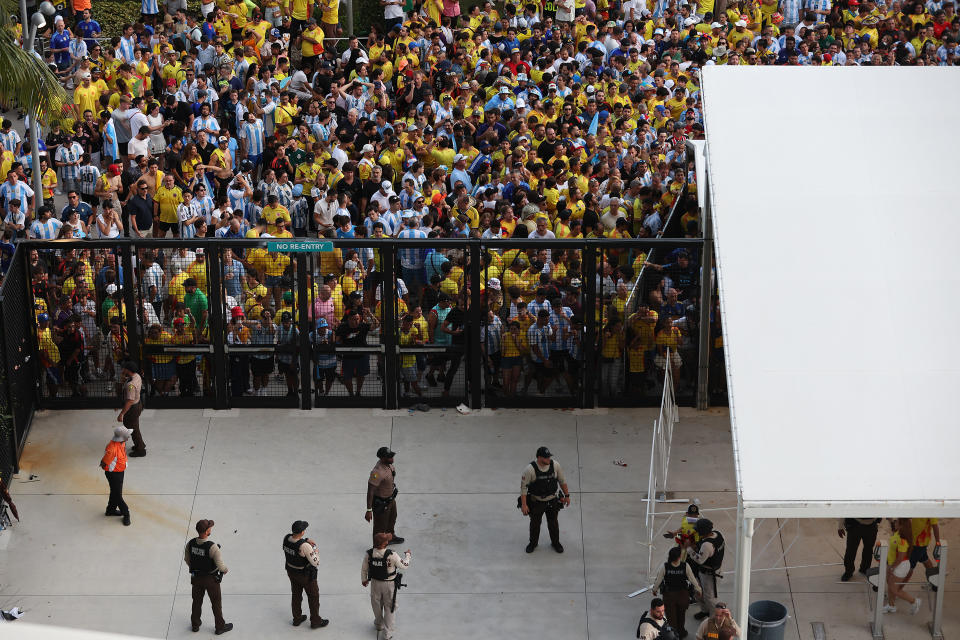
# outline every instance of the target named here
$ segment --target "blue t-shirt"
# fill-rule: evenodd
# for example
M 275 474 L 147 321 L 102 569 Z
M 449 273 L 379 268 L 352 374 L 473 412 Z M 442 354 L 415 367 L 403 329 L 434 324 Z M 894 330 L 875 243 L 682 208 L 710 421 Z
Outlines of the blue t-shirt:
M 81 21 L 77 24 L 77 28 L 86 40 L 87 47 L 92 47 L 97 44 L 97 40 L 93 39 L 94 34 L 102 33 L 101 25 L 96 21 L 92 19 Z
M 69 32 L 65 31 L 61 33 L 55 32 L 51 38 L 51 49 L 64 49 L 66 50 L 54 54 L 56 64 L 60 67 L 67 67 L 70 63 L 70 54 L 69 49 L 71 37 Z

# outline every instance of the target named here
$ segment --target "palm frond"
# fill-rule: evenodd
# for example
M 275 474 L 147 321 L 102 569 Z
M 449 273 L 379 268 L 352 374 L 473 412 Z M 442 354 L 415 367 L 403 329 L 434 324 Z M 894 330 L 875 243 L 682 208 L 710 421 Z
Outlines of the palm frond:
M 37 111 L 41 122 L 59 118 L 68 99 L 65 91 L 54 74 L 46 67 L 42 60 L 21 48 L 9 23 L 9 15 L 17 13 L 17 3 L 9 0 L 0 0 L 0 63 L 0 103 L 8 107 L 19 106 L 30 112 Z

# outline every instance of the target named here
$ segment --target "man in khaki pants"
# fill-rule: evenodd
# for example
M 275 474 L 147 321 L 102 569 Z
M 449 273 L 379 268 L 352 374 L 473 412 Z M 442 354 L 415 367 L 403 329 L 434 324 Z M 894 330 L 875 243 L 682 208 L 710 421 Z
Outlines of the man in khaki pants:
M 146 447 L 141 433 L 139 420 L 143 407 L 141 395 L 142 387 L 142 379 L 137 365 L 131 361 L 126 361 L 121 365 L 122 373 L 125 380 L 123 386 L 124 404 L 117 417 L 117 422 L 122 422 L 124 426 L 131 430 L 134 446 L 128 454 L 132 457 L 141 457 L 146 455 Z
M 396 581 L 400 579 L 399 570 L 410 566 L 411 553 L 409 549 L 404 552 L 403 556 L 387 548 L 392 538 L 392 533 L 378 533 L 374 536 L 375 546 L 367 551 L 364 556 L 361 571 L 361 580 L 364 587 L 370 585 L 371 604 L 374 612 L 374 625 L 378 632 L 378 639 L 382 630 L 385 640 L 391 640 L 395 629 L 396 590 L 397 586 Z

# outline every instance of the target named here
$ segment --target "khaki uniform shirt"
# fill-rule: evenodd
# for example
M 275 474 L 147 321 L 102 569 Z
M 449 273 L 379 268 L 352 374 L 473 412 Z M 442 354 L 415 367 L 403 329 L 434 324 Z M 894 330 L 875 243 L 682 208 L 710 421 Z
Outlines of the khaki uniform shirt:
M 211 559 L 219 571 L 223 572 L 227 572 L 227 567 L 223 561 L 219 545 L 213 544 L 210 548 L 209 554 Z M 201 539 L 196 537 L 186 544 L 184 551 L 184 559 L 189 568 L 190 562 L 190 543 L 194 540 L 201 544 L 207 541 L 209 539 Z
M 133 374 L 126 382 L 124 386 L 124 394 L 125 400 L 129 400 L 133 402 L 133 404 L 138 404 L 141 399 L 142 379 L 139 374 Z
M 374 487 L 373 495 L 382 498 L 392 497 L 395 486 L 394 478 L 395 472 L 395 467 L 391 464 L 386 464 L 380 461 L 371 471 L 368 483 Z
M 696 640 L 713 640 L 720 637 L 719 631 L 724 628 L 733 630 L 735 638 L 741 638 L 741 631 L 738 625 L 730 618 L 725 618 L 722 624 L 718 624 L 717 620 L 713 615 L 703 621 L 696 634 Z
M 532 465 L 528 464 L 525 468 L 522 476 L 521 489 L 521 495 L 527 495 L 528 500 L 533 500 L 548 501 L 555 499 L 553 495 L 545 499 L 532 495 L 528 495 L 527 491 L 528 485 L 536 480 L 536 476 Z M 554 472 L 556 473 L 558 486 L 566 484 L 564 473 L 556 459 L 553 459 Z M 540 467 L 541 472 L 545 472 L 549 469 L 549 465 L 546 467 Z
M 374 558 L 379 558 L 387 556 L 387 561 L 388 573 L 400 571 L 410 566 L 411 555 L 406 551 L 402 556 L 397 552 L 390 549 L 380 549 L 374 548 L 372 552 Z M 367 582 L 369 579 L 369 555 L 364 552 L 361 570 L 361 582 Z M 393 581 L 395 577 L 388 580 Z

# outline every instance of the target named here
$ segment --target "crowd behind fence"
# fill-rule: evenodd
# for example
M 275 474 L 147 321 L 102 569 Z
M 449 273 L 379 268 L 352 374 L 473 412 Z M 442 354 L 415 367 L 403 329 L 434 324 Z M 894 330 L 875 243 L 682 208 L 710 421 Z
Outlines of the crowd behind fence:
M 6 298 L 15 287 L 24 297 L 22 324 L 28 327 L 34 397 L 40 407 L 116 406 L 119 402 L 120 362 L 129 358 L 143 365 L 147 406 L 260 407 L 365 406 L 392 408 L 421 404 L 483 406 L 658 406 L 665 367 L 671 367 L 680 403 L 692 405 L 697 373 L 700 239 L 668 240 L 410 240 L 338 239 L 327 252 L 272 252 L 267 240 L 179 240 L 21 241 L 3 292 Z M 654 273 L 643 283 L 640 273 Z

